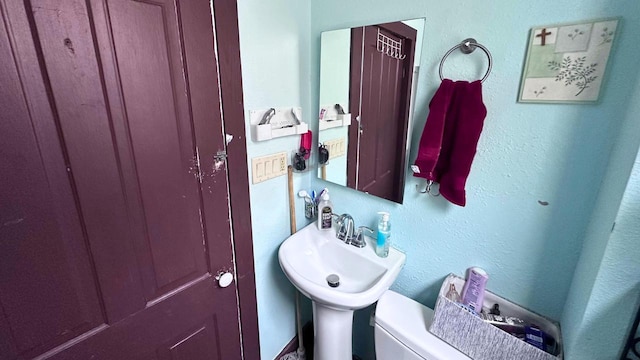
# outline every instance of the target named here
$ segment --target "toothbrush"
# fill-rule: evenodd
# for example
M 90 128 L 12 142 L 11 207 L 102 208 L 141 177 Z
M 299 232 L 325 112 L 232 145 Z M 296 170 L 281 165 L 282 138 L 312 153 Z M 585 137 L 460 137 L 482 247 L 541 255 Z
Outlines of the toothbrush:
M 320 193 L 318 196 L 318 200 L 327 190 L 327 188 L 324 188 Z

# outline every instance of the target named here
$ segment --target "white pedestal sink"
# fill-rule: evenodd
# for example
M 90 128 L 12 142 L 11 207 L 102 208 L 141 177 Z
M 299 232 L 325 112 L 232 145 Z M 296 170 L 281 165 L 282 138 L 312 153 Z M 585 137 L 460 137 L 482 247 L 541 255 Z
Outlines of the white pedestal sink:
M 388 258 L 381 258 L 376 255 L 373 240 L 367 238 L 367 247 L 359 248 L 344 243 L 335 237 L 335 230 L 321 231 L 312 223 L 284 241 L 279 250 L 279 260 L 281 267 L 288 278 L 298 290 L 313 301 L 314 334 L 315 338 L 314 353 L 314 360 L 352 360 L 352 335 L 353 311 L 366 307 L 376 302 L 395 280 L 405 262 L 406 255 L 391 247 Z M 338 275 L 340 284 L 336 287 L 330 287 L 326 278 L 330 275 Z

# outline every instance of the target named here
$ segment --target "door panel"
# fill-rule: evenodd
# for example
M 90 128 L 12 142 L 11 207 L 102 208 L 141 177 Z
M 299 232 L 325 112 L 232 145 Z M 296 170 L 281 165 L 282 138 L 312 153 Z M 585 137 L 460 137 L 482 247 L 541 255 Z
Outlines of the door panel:
M 159 360 L 208 360 L 221 359 L 220 354 L 214 358 L 209 357 L 204 355 L 215 354 L 220 341 L 216 318 L 210 318 L 206 323 L 188 331 L 167 344 L 165 348 L 159 349 L 158 356 Z
M 404 61 L 393 58 L 377 51 L 376 46 L 378 28 L 389 38 L 399 41 L 403 40 L 391 33 L 375 26 L 365 27 L 363 72 L 362 83 L 362 102 L 361 113 L 363 130 L 360 137 L 359 150 L 368 156 L 360 156 L 358 179 L 358 189 L 367 192 L 386 198 L 391 198 L 393 194 L 393 174 L 403 169 L 398 169 L 397 152 L 388 150 L 404 146 L 398 143 L 398 128 L 401 104 L 400 100 L 403 78 L 402 73 Z
M 172 347 L 201 327 L 208 328 L 207 335 L 212 345 L 222 345 L 226 342 L 234 343 L 233 332 L 227 333 L 230 324 L 220 321 L 218 314 L 212 314 L 212 309 L 220 306 L 220 299 L 212 277 L 207 277 L 191 284 L 188 292 L 182 291 L 150 307 L 116 323 L 62 351 L 56 351 L 44 358 L 54 360 L 79 359 L 145 360 L 150 359 L 162 359 Z M 201 357 L 208 359 L 240 359 L 240 354 L 236 355 L 220 347 L 216 348 L 207 346 L 202 348 L 198 347 Z M 192 349 L 197 346 L 198 342 L 187 347 Z M 225 355 L 220 357 L 218 353 Z
M 26 3 L 27 7 L 24 11 L 34 29 L 32 35 L 32 44 L 41 55 L 41 67 L 51 93 L 51 102 L 62 134 L 86 229 L 94 256 L 109 322 L 114 322 L 144 307 L 145 301 L 136 262 L 133 241 L 134 236 L 129 232 L 130 220 L 127 216 L 126 195 L 121 186 L 122 174 L 119 167 L 119 160 L 114 150 L 117 140 L 111 135 L 111 122 L 102 89 L 103 85 L 86 4 L 80 0 L 61 1 L 51 0 L 34 0 Z
M 184 17 L 192 20 L 191 26 L 182 26 L 183 32 L 184 50 L 186 54 L 186 70 L 185 75 L 188 80 L 189 86 L 187 90 L 191 100 L 191 111 L 195 132 L 197 158 L 200 168 L 201 203 L 205 214 L 202 218 L 204 228 L 211 230 L 205 232 L 210 243 L 216 243 L 216 251 L 209 251 L 209 261 L 211 269 L 231 271 L 228 265 L 234 260 L 230 257 L 233 251 L 230 241 L 224 241 L 231 236 L 231 224 L 229 220 L 229 209 L 219 205 L 229 201 L 227 182 L 227 162 L 214 156 L 226 149 L 226 141 L 221 114 L 219 110 L 221 106 L 219 97 L 210 95 L 219 93 L 217 82 L 210 79 L 219 79 L 218 67 L 206 61 L 197 61 L 197 59 L 216 59 L 214 45 L 216 38 L 212 40 L 210 36 L 213 32 L 211 26 L 209 13 L 204 11 L 195 1 L 181 3 L 180 10 Z
M 180 34 L 174 4 L 127 1 L 108 1 L 111 28 L 122 93 L 125 103 L 126 126 L 129 131 L 133 160 L 138 178 L 146 231 L 155 278 L 155 289 L 151 297 L 156 297 L 206 272 L 206 257 L 202 250 L 203 236 L 200 223 L 197 170 L 197 161 L 188 101 L 186 80 L 183 74 L 183 60 L 179 40 Z
M 405 168 L 404 150 L 406 141 L 410 101 L 411 78 L 416 31 L 409 26 L 396 22 L 354 29 L 352 33 L 353 51 L 351 68 L 356 77 L 352 76 L 350 88 L 350 103 L 353 111 L 360 116 L 359 128 L 349 129 L 348 167 L 348 186 L 392 201 L 401 202 L 402 196 Z M 397 59 L 377 50 L 378 32 L 389 38 L 401 43 L 406 55 L 405 59 Z
M 4 17 L 0 25 L 0 58 L 9 59 L 0 69 L 0 97 L 2 117 L 0 128 L 2 139 L 0 150 L 0 183 L 5 190 L 0 193 L 0 302 L 0 317 L 5 326 L 0 326 L 0 354 L 32 354 L 43 348 L 64 342 L 102 323 L 102 313 L 83 232 L 78 223 L 78 217 L 63 157 L 55 133 L 47 139 L 37 137 L 43 135 L 38 109 L 31 107 L 26 97 L 16 63 L 13 59 L 13 49 L 7 29 L 10 25 Z M 12 337 L 12 344 L 7 343 Z
M 34 357 L 60 359 L 237 359 L 241 357 L 236 284 L 220 289 L 214 276 L 221 271 L 233 271 L 226 161 L 213 155 L 225 150 L 210 5 L 208 1 L 67 0 L 28 0 L 24 2 L 0 0 L 4 20 L 0 48 L 2 59 L 2 111 L 11 115 L 11 121 L 3 121 L 0 130 L 14 140 L 0 143 L 2 179 L 0 221 L 0 358 L 14 359 Z

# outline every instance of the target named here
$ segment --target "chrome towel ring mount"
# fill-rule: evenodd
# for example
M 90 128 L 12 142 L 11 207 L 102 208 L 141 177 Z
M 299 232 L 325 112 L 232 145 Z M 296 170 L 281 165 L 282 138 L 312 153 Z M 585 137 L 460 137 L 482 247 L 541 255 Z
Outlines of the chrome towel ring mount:
M 460 49 L 461 52 L 465 54 L 469 54 L 473 52 L 477 48 L 479 48 L 487 55 L 489 64 L 488 63 L 488 68 L 485 74 L 481 80 L 481 82 L 484 82 L 491 72 L 493 63 L 492 56 L 488 49 L 484 46 L 479 43 L 473 38 L 467 38 L 460 43 L 451 48 L 443 57 L 440 63 L 439 68 L 439 75 L 441 80 L 444 80 L 443 73 L 443 65 L 447 57 L 456 50 Z

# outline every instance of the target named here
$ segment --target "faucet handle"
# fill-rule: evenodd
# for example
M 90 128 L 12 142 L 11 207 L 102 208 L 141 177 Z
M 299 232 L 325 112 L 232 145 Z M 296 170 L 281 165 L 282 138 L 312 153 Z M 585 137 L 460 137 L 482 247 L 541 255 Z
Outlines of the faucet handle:
M 365 233 L 365 232 L 369 232 L 372 236 L 374 232 L 374 230 L 366 226 L 359 226 L 357 230 L 356 235 L 356 239 L 351 243 L 355 246 L 361 248 L 366 246 Z
M 370 232 L 368 233 L 373 234 L 375 231 L 372 229 L 366 226 L 359 226 L 358 228 L 358 232 L 359 234 L 364 232 L 365 231 Z

